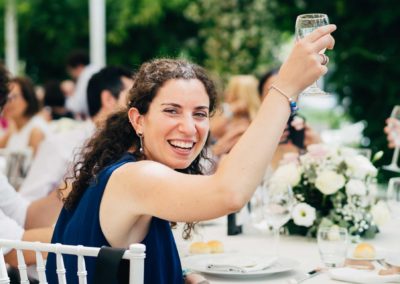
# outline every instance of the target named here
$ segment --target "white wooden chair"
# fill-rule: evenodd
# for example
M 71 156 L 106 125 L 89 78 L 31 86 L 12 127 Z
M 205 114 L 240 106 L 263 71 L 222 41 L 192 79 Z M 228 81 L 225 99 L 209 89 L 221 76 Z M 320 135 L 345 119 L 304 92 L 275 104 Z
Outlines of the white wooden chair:
M 39 284 L 47 284 L 45 269 L 45 263 L 41 252 L 56 253 L 57 272 L 58 280 L 59 284 L 66 284 L 66 271 L 64 265 L 62 254 L 76 255 L 78 263 L 78 270 L 77 274 L 79 279 L 79 284 L 86 284 L 86 272 L 84 256 L 98 257 L 97 256 L 101 248 L 68 245 L 33 242 L 17 241 L 0 239 L 0 284 L 9 284 L 10 280 L 8 276 L 5 261 L 3 255 L 2 247 L 15 249 L 17 253 L 18 264 L 18 268 L 21 280 L 20 284 L 29 284 L 27 272 L 27 268 L 22 251 L 27 250 L 35 251 L 36 259 L 36 268 L 39 279 Z M 124 252 L 123 259 L 128 259 L 130 263 L 129 274 L 129 284 L 142 284 L 144 281 L 144 270 L 145 248 L 144 244 L 132 244 L 129 249 Z

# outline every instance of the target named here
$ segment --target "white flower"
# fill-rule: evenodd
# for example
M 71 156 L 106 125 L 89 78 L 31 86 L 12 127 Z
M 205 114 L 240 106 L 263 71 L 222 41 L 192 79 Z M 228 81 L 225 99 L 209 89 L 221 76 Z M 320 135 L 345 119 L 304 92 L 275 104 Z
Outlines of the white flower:
M 372 176 L 372 177 L 376 176 L 377 172 L 377 170 L 372 164 L 366 157 L 359 155 L 355 156 L 345 157 L 345 161 L 348 167 L 349 174 L 354 177 L 359 179 L 363 179 L 367 177 L 368 176 Z
M 367 189 L 365 185 L 365 183 L 360 180 L 355 179 L 351 179 L 346 185 L 346 194 L 349 195 L 356 195 L 363 196 L 367 194 Z
M 390 213 L 388 208 L 384 202 L 382 201 L 380 201 L 372 207 L 370 212 L 372 216 L 373 220 L 377 226 L 381 226 L 385 224 L 389 219 L 390 221 Z
M 294 208 L 292 214 L 293 220 L 295 224 L 299 226 L 310 227 L 314 222 L 316 218 L 316 209 L 313 207 L 305 203 L 298 203 Z
M 317 177 L 315 181 L 315 185 L 317 189 L 321 191 L 323 194 L 328 195 L 336 193 L 337 191 L 345 185 L 345 179 L 342 175 L 338 174 L 333 171 L 328 170 L 320 173 Z
M 296 164 L 292 163 L 288 164 L 286 164 L 279 166 L 272 176 L 270 181 L 270 185 L 283 185 L 286 187 L 288 186 L 286 185 L 295 186 L 300 182 L 301 177 L 301 173 L 299 168 Z

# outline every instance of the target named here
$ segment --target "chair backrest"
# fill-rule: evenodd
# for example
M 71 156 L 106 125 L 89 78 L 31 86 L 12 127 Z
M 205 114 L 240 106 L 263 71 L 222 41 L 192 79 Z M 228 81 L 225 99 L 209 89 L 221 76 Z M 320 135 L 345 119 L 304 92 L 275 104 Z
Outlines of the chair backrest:
M 56 258 L 57 268 L 56 272 L 58 277 L 59 284 L 66 284 L 66 272 L 63 261 L 62 254 L 77 255 L 78 269 L 77 273 L 80 284 L 86 284 L 86 275 L 87 275 L 84 256 L 88 256 L 95 257 L 99 254 L 100 248 L 68 245 L 33 242 L 17 241 L 0 239 L 0 284 L 8 284 L 10 283 L 5 262 L 3 255 L 2 247 L 15 249 L 17 253 L 18 267 L 21 280 L 20 283 L 29 284 L 26 265 L 23 254 L 23 250 L 28 250 L 35 251 L 36 259 L 36 268 L 39 279 L 39 284 L 47 284 L 45 269 L 45 262 L 41 252 L 56 253 Z M 129 284 L 142 284 L 144 281 L 144 270 L 145 248 L 144 244 L 133 244 L 124 252 L 123 259 L 128 259 L 130 263 L 129 276 Z

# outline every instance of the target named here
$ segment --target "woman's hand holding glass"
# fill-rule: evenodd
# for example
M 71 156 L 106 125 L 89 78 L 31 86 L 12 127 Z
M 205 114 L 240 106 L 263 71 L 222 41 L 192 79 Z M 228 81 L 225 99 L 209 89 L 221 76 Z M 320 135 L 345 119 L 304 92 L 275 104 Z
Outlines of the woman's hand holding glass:
M 304 14 L 298 16 L 296 20 L 296 24 L 295 29 L 296 39 L 299 40 L 305 37 L 311 33 L 319 27 L 324 26 L 329 24 L 329 20 L 327 14 Z M 326 93 L 317 86 L 317 82 L 315 80 L 314 83 L 305 90 L 302 94 L 309 95 L 322 95 Z M 322 61 L 320 64 L 325 65 L 329 62 L 329 58 L 324 54 L 326 48 L 324 48 L 319 51 L 320 57 Z
M 322 57 L 318 55 L 320 51 L 326 49 L 333 49 L 335 41 L 331 35 L 336 29 L 336 25 L 326 25 L 319 28 L 297 41 L 292 51 L 287 59 L 283 64 L 280 69 L 278 77 L 274 83 L 278 87 L 288 95 L 293 98 L 317 80 L 321 76 L 327 73 L 328 70 L 326 66 L 322 64 Z

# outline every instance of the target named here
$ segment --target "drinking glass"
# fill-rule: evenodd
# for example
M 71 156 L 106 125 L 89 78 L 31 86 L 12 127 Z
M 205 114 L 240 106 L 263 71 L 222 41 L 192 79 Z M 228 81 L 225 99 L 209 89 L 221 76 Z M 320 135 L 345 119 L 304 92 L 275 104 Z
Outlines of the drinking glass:
M 400 219 L 400 178 L 398 177 L 394 177 L 396 178 L 391 178 L 389 181 L 387 193 L 386 192 L 387 203 L 393 218 Z
M 327 14 L 314 13 L 312 14 L 302 14 L 297 17 L 296 22 L 295 29 L 296 39 L 300 39 L 304 37 L 312 32 L 319 27 L 329 24 L 329 20 Z M 301 93 L 304 95 L 322 95 L 327 94 L 317 86 L 317 82 L 314 83 Z M 325 49 L 320 51 L 320 53 L 324 53 Z
M 391 164 L 384 166 L 383 165 L 383 169 L 396 172 L 400 172 L 400 168 L 397 164 L 399 154 L 400 146 L 400 138 L 397 132 L 398 132 L 394 124 L 393 123 L 389 123 L 389 127 L 391 130 L 391 134 L 394 138 L 395 148 L 391 163 Z M 393 109 L 390 117 L 399 121 L 400 123 L 400 105 L 396 105 Z
M 286 185 L 279 188 L 274 187 L 270 186 L 264 186 L 264 191 L 265 195 L 264 202 L 264 214 L 266 222 L 273 230 L 274 244 L 274 256 L 279 257 L 279 236 L 280 228 L 287 222 L 291 219 L 293 206 L 294 206 L 295 200 L 292 189 L 290 185 Z
M 347 251 L 348 239 L 349 239 L 347 229 L 343 228 L 334 225 L 329 227 L 320 227 L 317 234 L 317 239 L 318 247 L 321 259 L 324 264 L 327 268 L 339 267 L 343 266 L 346 258 Z

